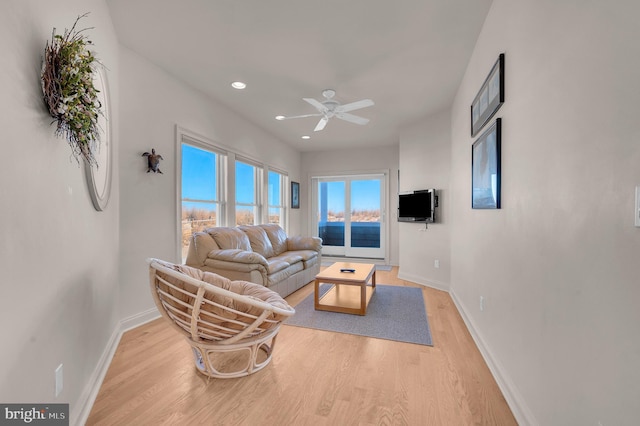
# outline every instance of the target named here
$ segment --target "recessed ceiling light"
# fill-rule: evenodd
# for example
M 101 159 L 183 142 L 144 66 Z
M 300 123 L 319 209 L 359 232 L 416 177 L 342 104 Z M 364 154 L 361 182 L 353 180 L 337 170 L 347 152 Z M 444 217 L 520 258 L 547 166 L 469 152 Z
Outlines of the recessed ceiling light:
M 238 81 L 234 81 L 236 82 L 232 82 L 231 85 L 233 88 L 241 90 L 246 88 L 246 84 L 244 82 Z
M 306 135 L 302 136 L 301 138 L 306 140 L 310 139 L 310 136 Z
M 285 116 L 281 115 L 279 115 L 274 118 L 277 120 L 284 120 L 285 118 Z

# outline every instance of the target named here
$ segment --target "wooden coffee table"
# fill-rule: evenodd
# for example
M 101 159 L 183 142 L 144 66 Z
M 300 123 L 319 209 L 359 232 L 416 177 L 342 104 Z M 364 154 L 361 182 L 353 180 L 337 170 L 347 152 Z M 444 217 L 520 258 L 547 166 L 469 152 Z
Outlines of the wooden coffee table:
M 375 276 L 375 265 L 371 264 L 344 262 L 337 262 L 319 273 L 315 278 L 314 287 L 314 305 L 316 310 L 328 311 L 361 315 L 365 315 L 367 307 L 372 296 L 375 292 L 376 283 Z M 332 288 L 320 297 L 319 292 L 319 287 L 320 283 L 333 284 Z M 341 272 L 341 269 L 354 269 L 354 272 Z M 369 279 L 371 282 L 369 286 Z

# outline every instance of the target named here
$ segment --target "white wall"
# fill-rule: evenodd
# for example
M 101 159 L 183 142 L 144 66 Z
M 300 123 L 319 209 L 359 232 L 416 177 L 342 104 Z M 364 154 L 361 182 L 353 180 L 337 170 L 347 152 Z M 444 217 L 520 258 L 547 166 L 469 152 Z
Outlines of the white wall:
M 94 210 L 86 185 L 83 168 L 73 159 L 67 141 L 54 136 L 55 128 L 43 102 L 40 84 L 41 63 L 46 41 L 50 39 L 54 27 L 61 33 L 72 26 L 77 16 L 90 11 L 89 17 L 80 21 L 79 28 L 94 27 L 86 33 L 94 43 L 97 55 L 108 69 L 107 75 L 111 90 L 112 123 L 117 129 L 118 109 L 118 46 L 107 8 L 102 1 L 61 0 L 54 2 L 6 0 L 0 4 L 0 50 L 3 56 L 0 75 L 2 146 L 0 230 L 2 245 L 0 256 L 2 299 L 0 314 L 3 344 L 0 353 L 0 400 L 4 403 L 71 403 L 72 420 L 77 417 L 76 411 L 85 396 L 86 388 L 117 322 L 119 196 L 117 166 L 118 134 L 113 135 L 115 170 L 110 202 L 104 212 Z M 64 366 L 64 388 L 57 400 L 54 395 L 54 371 L 61 362 Z
M 400 191 L 407 191 L 436 188 L 439 199 L 439 206 L 436 210 L 436 222 L 431 224 L 399 223 L 398 229 L 400 264 L 399 273 L 400 278 L 445 290 L 449 290 L 451 257 L 450 244 L 450 229 L 449 216 L 451 195 L 449 190 L 451 159 L 451 117 L 448 110 L 433 115 L 417 123 L 404 127 L 400 134 Z M 435 260 L 439 260 L 439 268 L 435 267 Z
M 121 71 L 122 116 L 120 129 L 123 142 L 120 152 L 121 206 L 121 302 L 123 319 L 154 307 L 148 287 L 148 274 L 145 258 L 156 257 L 171 261 L 181 261 L 176 256 L 176 234 L 178 229 L 176 207 L 176 124 L 201 135 L 223 146 L 289 172 L 292 180 L 300 180 L 300 154 L 294 150 L 214 101 L 199 93 L 125 47 L 121 47 L 120 63 Z M 153 148 L 165 158 L 160 165 L 163 174 L 146 173 L 146 161 L 140 154 Z M 289 229 L 292 234 L 300 233 L 300 213 L 294 210 L 291 215 Z M 250 91 L 239 95 L 250 99 Z
M 309 197 L 310 192 L 310 180 L 312 176 L 319 174 L 374 171 L 389 170 L 389 208 L 388 217 L 390 230 L 388 242 L 389 246 L 389 264 L 398 266 L 398 237 L 396 215 L 397 203 L 398 145 L 378 147 L 371 147 L 364 150 L 360 148 L 343 150 L 306 152 L 302 154 L 301 170 L 305 173 L 305 178 L 301 183 L 300 212 L 306 225 L 302 231 L 311 236 L 314 223 L 310 216 L 311 201 Z
M 640 412 L 637 402 L 640 395 L 640 338 L 636 328 L 640 322 L 640 229 L 633 226 L 634 187 L 640 184 L 640 85 L 637 80 L 640 75 L 640 4 L 635 1 L 602 2 L 541 0 L 494 0 L 452 109 L 452 155 L 451 210 L 452 248 L 451 289 L 493 363 L 522 424 L 561 425 L 637 425 Z M 472 140 L 469 135 L 469 105 L 500 52 L 506 52 L 506 102 L 497 115 L 503 118 L 502 161 L 502 209 L 495 211 L 470 209 L 470 165 Z M 486 297 L 484 312 L 479 309 L 479 296 Z

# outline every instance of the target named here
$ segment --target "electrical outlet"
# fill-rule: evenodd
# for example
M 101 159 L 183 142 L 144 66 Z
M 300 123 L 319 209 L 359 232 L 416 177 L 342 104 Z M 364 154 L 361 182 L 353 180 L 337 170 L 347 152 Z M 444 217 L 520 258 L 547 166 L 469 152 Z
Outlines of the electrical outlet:
M 439 268 L 440 266 L 440 262 L 437 258 L 435 261 L 434 259 L 434 268 Z
M 63 389 L 63 364 L 61 364 L 56 368 L 55 373 L 55 397 L 59 396 Z
M 480 296 L 480 311 L 484 311 L 484 297 L 482 296 Z

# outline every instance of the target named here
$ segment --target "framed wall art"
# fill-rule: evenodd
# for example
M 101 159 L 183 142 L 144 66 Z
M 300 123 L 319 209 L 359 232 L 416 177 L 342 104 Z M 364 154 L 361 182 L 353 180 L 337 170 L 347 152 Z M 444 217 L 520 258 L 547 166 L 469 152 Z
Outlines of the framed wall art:
M 501 119 L 499 118 L 472 144 L 472 209 L 500 209 L 501 164 Z
M 292 180 L 291 185 L 291 207 L 292 209 L 296 209 L 300 208 L 299 189 L 299 183 L 297 182 L 293 182 Z
M 478 93 L 471 104 L 471 137 L 477 135 L 480 131 L 504 103 L 504 71 L 505 55 L 502 53 L 492 68 Z

